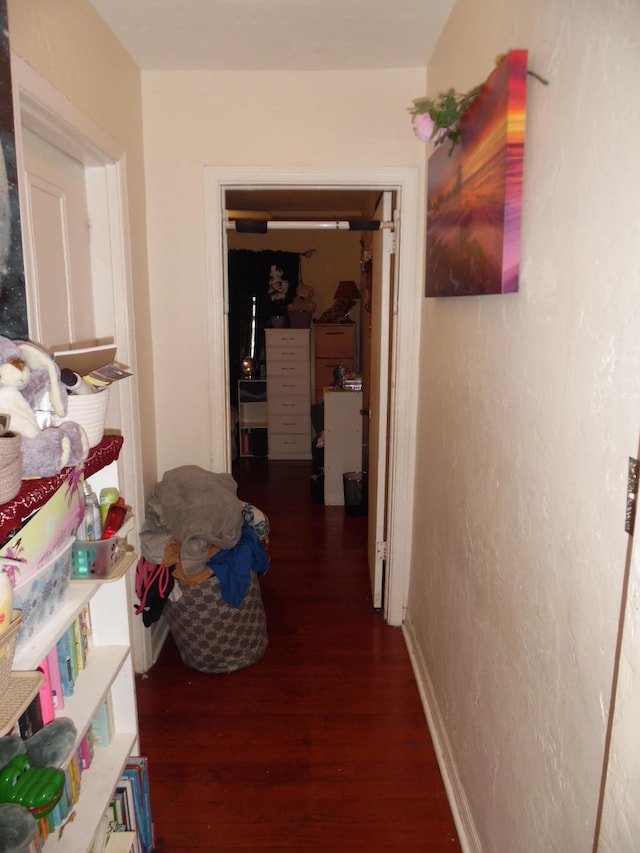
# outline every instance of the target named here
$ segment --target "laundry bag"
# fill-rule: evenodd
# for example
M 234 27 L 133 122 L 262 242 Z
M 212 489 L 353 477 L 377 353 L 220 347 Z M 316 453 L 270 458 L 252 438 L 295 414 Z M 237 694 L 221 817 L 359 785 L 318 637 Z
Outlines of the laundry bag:
M 168 624 L 183 663 L 190 668 L 207 673 L 223 673 L 230 672 L 256 664 L 264 654 L 268 644 L 266 619 L 258 577 L 255 572 L 251 572 L 251 583 L 239 608 L 234 607 L 224 601 L 221 595 L 220 582 L 215 575 L 200 584 L 188 586 L 176 582 L 175 586 L 182 595 L 177 601 L 173 600 L 175 593 L 166 600 L 162 613 Z

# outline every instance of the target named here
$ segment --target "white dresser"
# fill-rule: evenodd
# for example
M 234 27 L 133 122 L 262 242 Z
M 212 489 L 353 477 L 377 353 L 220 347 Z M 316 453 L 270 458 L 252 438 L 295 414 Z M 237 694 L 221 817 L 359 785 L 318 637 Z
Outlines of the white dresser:
M 270 459 L 311 459 L 311 433 L 310 410 L 311 400 L 310 377 L 310 331 L 306 329 L 265 329 L 266 351 L 267 405 L 268 439 L 268 455 Z

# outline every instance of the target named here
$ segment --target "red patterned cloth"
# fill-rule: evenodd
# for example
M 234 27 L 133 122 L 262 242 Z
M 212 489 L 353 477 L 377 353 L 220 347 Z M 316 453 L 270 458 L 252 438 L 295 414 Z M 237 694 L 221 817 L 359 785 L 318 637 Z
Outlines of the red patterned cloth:
M 117 459 L 120 453 L 123 442 L 123 436 L 105 436 L 99 444 L 90 450 L 89 456 L 79 468 L 66 468 L 53 477 L 23 480 L 21 488 L 17 496 L 7 503 L 0 505 L 0 544 L 3 543 L 21 527 L 28 516 L 45 504 L 48 500 L 69 477 L 77 477 L 81 471 L 87 478 Z

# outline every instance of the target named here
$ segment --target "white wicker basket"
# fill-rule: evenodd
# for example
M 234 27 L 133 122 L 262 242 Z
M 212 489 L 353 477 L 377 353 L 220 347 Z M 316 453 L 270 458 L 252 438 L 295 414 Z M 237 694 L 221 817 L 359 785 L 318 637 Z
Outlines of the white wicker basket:
M 0 695 L 4 692 L 8 685 L 11 673 L 16 644 L 19 632 L 22 622 L 22 613 L 18 610 L 13 610 L 10 626 L 0 637 Z
M 69 395 L 67 413 L 65 417 L 61 419 L 62 422 L 71 421 L 79 424 L 85 430 L 91 448 L 95 447 L 103 438 L 107 410 L 109 399 L 109 386 L 92 394 L 80 395 L 73 394 Z

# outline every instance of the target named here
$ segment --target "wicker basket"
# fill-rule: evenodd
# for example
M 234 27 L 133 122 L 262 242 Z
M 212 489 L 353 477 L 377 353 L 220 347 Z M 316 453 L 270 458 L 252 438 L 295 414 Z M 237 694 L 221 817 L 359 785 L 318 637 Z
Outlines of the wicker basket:
M 23 458 L 21 451 L 21 435 L 7 434 L 0 437 L 0 505 L 13 499 L 18 493 L 21 487 Z
M 81 395 L 71 394 L 68 398 L 67 415 L 60 420 L 74 422 L 82 426 L 85 431 L 91 448 L 95 447 L 103 438 L 109 395 L 109 386 L 91 394 Z
M 4 692 L 8 686 L 10 678 L 16 644 L 20 627 L 22 623 L 22 614 L 20 610 L 14 610 L 10 626 L 4 633 L 0 635 L 0 695 Z

